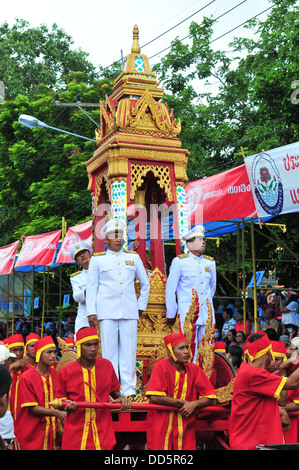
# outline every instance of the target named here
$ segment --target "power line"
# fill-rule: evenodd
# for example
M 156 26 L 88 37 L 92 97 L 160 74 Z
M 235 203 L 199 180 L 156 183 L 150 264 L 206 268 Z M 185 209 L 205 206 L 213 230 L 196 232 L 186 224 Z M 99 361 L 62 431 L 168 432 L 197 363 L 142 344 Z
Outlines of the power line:
M 209 6 L 217 0 L 212 0 L 212 1 L 204 6 L 200 9 L 195 12 L 183 20 L 178 23 L 155 38 L 140 47 L 143 48 L 147 46 L 156 40 L 160 38 L 169 32 L 182 24 L 189 19 L 194 16 L 198 13 L 205 9 L 205 8 Z M 248 0 L 244 0 L 246 1 Z
M 256 18 L 274 7 L 275 5 L 273 4 L 268 8 L 257 14 L 251 18 L 240 24 L 218 37 L 210 41 L 209 43 L 215 42 L 228 34 L 234 30 L 235 30 L 244 25 L 253 19 Z M 215 22 L 243 4 L 247 2 L 247 0 L 244 0 L 238 4 L 225 12 L 214 19 L 214 23 Z M 172 47 L 171 45 L 149 57 L 148 56 L 149 60 L 164 52 Z M 115 61 L 108 66 L 102 69 L 102 73 L 103 72 L 119 62 L 123 59 L 120 59 Z M 93 85 L 81 93 L 81 95 L 90 91 L 94 88 L 99 85 L 99 83 L 94 85 Z M 187 39 L 192 36 L 190 35 L 189 35 L 179 40 L 182 42 L 183 40 Z M 152 41 L 150 42 L 152 42 L 158 38 L 158 36 Z M 156 64 L 155 64 L 151 67 L 155 67 Z M 194 54 L 192 53 L 194 52 L 190 53 L 188 54 Z
M 226 11 L 214 20 L 215 23 L 218 19 L 219 19 L 237 8 L 248 1 L 249 0 L 244 0 L 238 4 L 230 9 Z M 117 64 L 123 61 L 123 57 L 122 59 L 118 59 L 114 61 L 108 66 L 102 68 L 101 72 L 105 72 L 103 71 L 108 70 L 115 64 Z M 185 21 L 199 12 L 201 10 L 199 10 L 183 20 L 172 27 L 169 31 L 175 28 Z M 81 96 L 85 93 L 90 91 L 95 88 L 99 85 L 99 81 L 97 84 L 93 85 L 83 92 L 81 92 Z M 168 32 L 168 30 L 161 34 L 162 35 L 157 36 L 142 47 L 144 47 L 149 44 L 153 42 Z M 150 59 L 160 54 L 171 47 L 172 46 L 168 46 L 167 48 L 157 53 L 150 57 L 148 58 Z M 202 9 L 206 8 L 209 4 L 206 4 Z M 187 38 L 183 38 L 182 40 L 183 40 Z M 112 78 L 116 78 L 116 75 L 115 77 Z

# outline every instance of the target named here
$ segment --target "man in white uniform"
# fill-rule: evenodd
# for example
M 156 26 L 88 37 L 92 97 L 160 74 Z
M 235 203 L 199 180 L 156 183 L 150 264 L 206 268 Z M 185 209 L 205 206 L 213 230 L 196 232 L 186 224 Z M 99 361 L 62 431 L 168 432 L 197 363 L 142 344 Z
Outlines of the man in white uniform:
M 193 360 L 195 363 L 197 355 L 197 349 L 205 330 L 206 321 L 208 318 L 208 310 L 207 299 L 211 305 L 213 317 L 213 321 L 215 324 L 215 317 L 212 299 L 216 289 L 216 268 L 215 261 L 211 257 L 204 255 L 206 243 L 204 236 L 204 226 L 198 225 L 181 237 L 186 243 L 189 252 L 178 256 L 173 259 L 166 285 L 166 323 L 170 325 L 174 323 L 178 313 L 179 315 L 181 328 L 183 332 L 184 320 L 192 302 L 192 288 L 198 293 L 199 309 L 198 318 L 196 322 L 196 339 L 195 354 Z
M 103 227 L 101 234 L 105 239 L 108 246 L 107 251 L 95 254 L 91 259 L 88 271 L 86 291 L 86 301 L 89 324 L 94 327 L 98 319 L 100 322 L 100 328 L 102 356 L 111 361 L 122 386 L 122 395 L 133 397 L 136 393 L 136 363 L 137 341 L 137 325 L 140 313 L 146 309 L 150 289 L 150 285 L 146 271 L 138 254 L 132 251 L 122 250 L 124 240 L 123 235 L 124 225 L 120 220 L 112 219 Z M 137 301 L 135 289 L 135 277 L 140 281 L 140 294 Z
M 70 254 L 71 258 L 79 264 L 83 269 L 71 275 L 70 280 L 72 288 L 72 292 L 74 300 L 78 303 L 78 307 L 77 314 L 75 322 L 75 335 L 80 328 L 87 327 L 89 326 L 86 307 L 86 289 L 87 273 L 91 257 L 91 248 L 88 243 L 80 241 L 71 246 L 70 250 Z

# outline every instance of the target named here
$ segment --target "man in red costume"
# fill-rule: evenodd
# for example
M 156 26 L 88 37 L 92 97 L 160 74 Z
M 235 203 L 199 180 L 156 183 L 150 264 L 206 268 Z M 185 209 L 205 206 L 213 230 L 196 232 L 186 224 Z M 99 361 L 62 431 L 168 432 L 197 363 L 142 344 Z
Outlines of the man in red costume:
M 171 334 L 163 338 L 167 349 L 168 358 L 159 360 L 154 367 L 148 385 L 146 395 L 150 397 L 150 403 L 155 404 L 176 407 L 178 411 L 162 411 L 158 410 L 148 412 L 148 420 L 147 445 L 150 450 L 196 450 L 195 426 L 196 411 L 200 408 L 212 405 L 213 399 L 216 398 L 215 391 L 202 369 L 197 365 L 189 362 L 190 358 L 190 350 L 187 340 L 183 334 Z
M 79 330 L 76 335 L 77 360 L 63 367 L 60 372 L 58 391 L 56 397 L 72 401 L 65 408 L 68 412 L 65 422 L 62 443 L 62 450 L 112 450 L 116 442 L 110 409 L 101 408 L 76 408 L 76 402 L 108 402 L 110 394 L 115 402 L 123 403 L 122 410 L 131 407 L 131 401 L 120 395 L 120 385 L 111 362 L 106 359 L 97 357 L 99 346 L 99 338 L 95 327 L 87 327 Z
M 283 432 L 278 400 L 286 396 L 288 390 L 295 390 L 299 385 L 299 368 L 288 377 L 283 377 L 267 370 L 274 358 L 271 343 L 267 335 L 263 330 L 250 335 L 247 339 L 243 349 L 246 360 L 242 363 L 235 381 L 231 409 L 229 434 L 230 446 L 232 450 L 255 450 L 258 445 L 283 444 Z M 287 360 L 281 366 L 280 373 L 284 374 L 287 366 Z
M 19 383 L 18 412 L 15 429 L 15 433 L 21 450 L 55 450 L 57 437 L 57 417 L 63 422 L 66 413 L 55 409 L 50 406 L 50 402 L 54 400 L 54 395 L 58 381 L 58 373 L 53 367 L 56 360 L 56 346 L 51 336 L 46 336 L 35 342 L 35 354 L 37 365 L 30 368 L 22 374 Z
M 34 349 L 36 340 L 37 342 L 40 338 L 40 336 L 34 333 L 32 333 L 26 336 L 25 352 L 24 356 L 28 369 L 31 365 L 33 368 L 36 364 L 35 352 Z
M 19 385 L 19 380 L 21 376 L 28 368 L 26 361 L 24 357 L 24 348 L 25 346 L 23 336 L 20 334 L 15 334 L 8 337 L 5 343 L 11 353 L 15 354 L 16 357 L 10 365 L 9 370 L 11 374 L 12 378 L 12 383 L 10 393 L 10 402 L 9 406 L 13 419 L 16 420 L 17 414 L 18 391 Z

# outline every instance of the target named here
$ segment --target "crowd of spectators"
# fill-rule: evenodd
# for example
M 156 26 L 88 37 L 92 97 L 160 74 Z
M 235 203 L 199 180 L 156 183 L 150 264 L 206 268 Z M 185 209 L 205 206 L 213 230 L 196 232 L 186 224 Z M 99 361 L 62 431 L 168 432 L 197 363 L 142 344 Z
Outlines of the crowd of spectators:
M 242 299 L 220 299 L 214 299 L 215 318 L 216 322 L 215 329 L 215 341 L 224 341 L 226 354 L 237 370 L 242 361 L 243 349 L 246 339 L 249 335 L 258 331 L 265 331 L 271 341 L 278 341 L 284 343 L 287 348 L 289 348 L 294 337 L 299 336 L 298 332 L 299 322 L 299 293 L 292 290 L 274 290 L 270 287 L 266 290 L 258 291 L 256 304 L 257 308 L 256 315 L 254 315 L 255 302 L 253 298 L 246 297 L 244 304 Z M 244 313 L 244 305 L 245 303 L 245 316 Z
M 254 316 L 254 299 L 250 297 L 245 298 L 245 314 L 244 316 L 243 299 L 237 299 L 233 300 L 227 299 L 214 299 L 214 304 L 216 324 L 216 339 L 225 341 L 227 347 L 237 343 L 236 338 L 238 332 L 243 332 L 246 336 L 260 330 L 271 330 L 269 333 L 272 340 L 280 340 L 289 343 L 294 336 L 297 336 L 299 324 L 299 293 L 292 290 L 277 291 L 270 288 L 264 291 L 262 289 L 257 295 L 257 312 Z
M 71 310 L 65 315 L 65 319 L 60 322 L 56 319 L 51 318 L 47 318 L 43 324 L 42 323 L 41 319 L 35 318 L 32 320 L 30 317 L 24 318 L 16 316 L 14 320 L 13 331 L 14 334 L 22 334 L 25 343 L 27 335 L 28 335 L 32 332 L 37 334 L 42 337 L 45 336 L 51 336 L 57 346 L 58 344 L 58 337 L 64 338 L 70 337 L 74 337 L 74 331 L 76 314 L 75 310 Z M 9 319 L 8 329 L 6 322 L 0 322 L 0 341 L 12 334 L 12 321 Z

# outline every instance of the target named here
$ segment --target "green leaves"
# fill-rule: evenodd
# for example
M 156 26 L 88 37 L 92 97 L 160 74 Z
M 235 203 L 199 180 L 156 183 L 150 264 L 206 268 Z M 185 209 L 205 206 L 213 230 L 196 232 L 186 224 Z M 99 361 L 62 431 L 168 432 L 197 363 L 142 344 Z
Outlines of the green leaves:
M 0 62 L 1 78 L 4 82 L 5 86 L 6 100 L 15 97 L 20 93 L 32 95 L 36 93 L 39 85 L 43 83 L 49 86 L 62 86 L 64 83 L 64 77 L 71 71 L 82 71 L 88 74 L 92 73 L 94 69 L 93 65 L 87 60 L 88 54 L 80 50 L 73 50 L 69 47 L 73 42 L 70 36 L 67 35 L 64 30 L 60 29 L 54 24 L 50 32 L 45 24 L 32 29 L 26 20 L 17 19 L 14 25 L 10 28 L 6 22 L 0 25 Z

